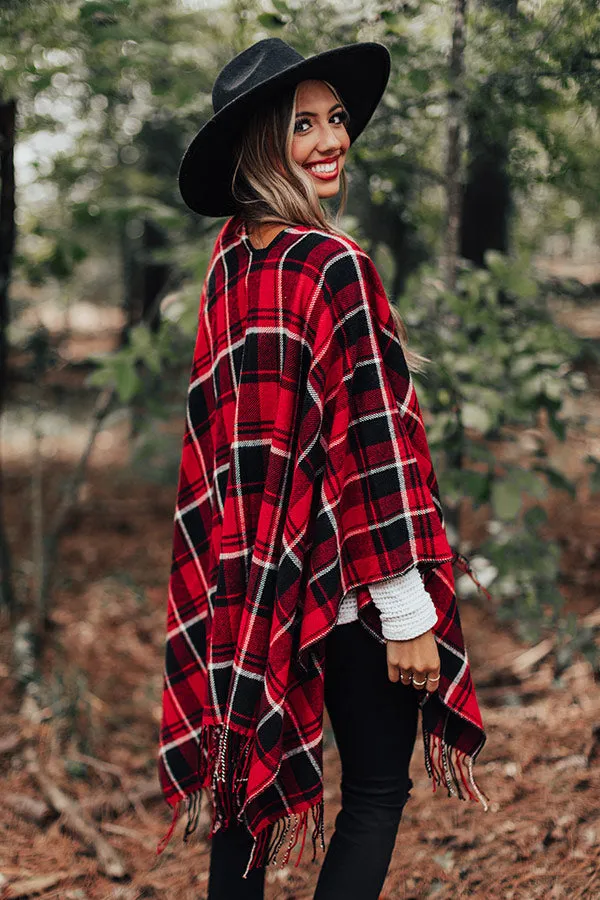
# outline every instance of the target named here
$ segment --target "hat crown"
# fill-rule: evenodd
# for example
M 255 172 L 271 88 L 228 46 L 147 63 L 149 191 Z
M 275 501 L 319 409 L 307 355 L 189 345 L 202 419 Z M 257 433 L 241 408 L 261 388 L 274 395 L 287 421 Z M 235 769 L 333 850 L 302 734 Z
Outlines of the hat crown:
M 235 56 L 220 72 L 215 80 L 212 92 L 212 101 L 215 114 L 233 100 L 265 81 L 305 59 L 302 55 L 280 38 L 267 38 L 256 43 Z

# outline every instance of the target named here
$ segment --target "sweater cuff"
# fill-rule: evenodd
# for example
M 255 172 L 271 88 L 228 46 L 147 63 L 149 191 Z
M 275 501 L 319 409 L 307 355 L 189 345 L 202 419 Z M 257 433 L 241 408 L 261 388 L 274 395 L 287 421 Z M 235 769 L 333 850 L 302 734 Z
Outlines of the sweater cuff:
M 383 636 L 387 640 L 410 640 L 433 628 L 437 621 L 437 610 L 424 584 L 418 568 L 414 567 L 402 575 L 367 585 L 375 606 L 379 609 Z

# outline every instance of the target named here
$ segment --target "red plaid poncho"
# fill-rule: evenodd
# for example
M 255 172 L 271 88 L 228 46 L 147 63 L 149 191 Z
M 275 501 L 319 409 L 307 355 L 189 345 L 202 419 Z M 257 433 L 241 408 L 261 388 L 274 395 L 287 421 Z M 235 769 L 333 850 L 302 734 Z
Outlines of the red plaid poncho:
M 365 585 L 400 574 L 418 563 L 439 615 L 434 630 L 441 662 L 439 689 L 421 700 L 425 764 L 434 786 L 444 783 L 449 793 L 487 803 L 473 779 L 472 763 L 486 741 L 464 644 L 454 590 L 452 561 L 466 562 L 448 547 L 437 485 L 418 401 L 380 278 L 369 256 L 353 241 L 303 226 L 285 228 L 264 250 L 252 250 L 242 219 L 231 217 L 218 235 L 203 287 L 190 383 L 175 515 L 159 768 L 165 798 L 175 809 L 170 838 L 181 799 L 188 805 L 187 835 L 197 824 L 202 789 L 208 789 L 214 807 L 211 834 L 237 817 L 256 837 L 246 871 L 276 859 L 284 842 L 283 865 L 302 834 L 298 863 L 312 812 L 314 861 L 318 838 L 324 850 L 322 760 L 325 637 L 334 626 L 343 594 L 358 587 L 359 619 L 376 640 L 383 642 L 379 616 Z

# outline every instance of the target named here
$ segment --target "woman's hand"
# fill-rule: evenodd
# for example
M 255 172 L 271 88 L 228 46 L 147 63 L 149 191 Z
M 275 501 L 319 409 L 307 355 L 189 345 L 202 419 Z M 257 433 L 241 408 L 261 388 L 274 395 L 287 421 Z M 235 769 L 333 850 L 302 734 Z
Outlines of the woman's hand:
M 390 681 L 397 682 L 401 679 L 403 684 L 412 684 L 410 675 L 414 675 L 414 682 L 426 682 L 416 689 L 431 692 L 436 691 L 439 684 L 440 662 L 437 646 L 432 629 L 413 639 L 400 641 L 388 640 L 386 644 L 388 674 Z

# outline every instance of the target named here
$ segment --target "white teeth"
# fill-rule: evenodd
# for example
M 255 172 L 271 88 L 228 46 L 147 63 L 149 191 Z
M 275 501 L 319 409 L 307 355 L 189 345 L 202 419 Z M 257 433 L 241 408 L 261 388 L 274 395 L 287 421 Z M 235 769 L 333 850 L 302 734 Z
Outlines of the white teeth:
M 309 166 L 311 170 L 318 173 L 331 174 L 336 170 L 337 166 L 337 161 L 332 163 L 326 164 L 320 164 Z

